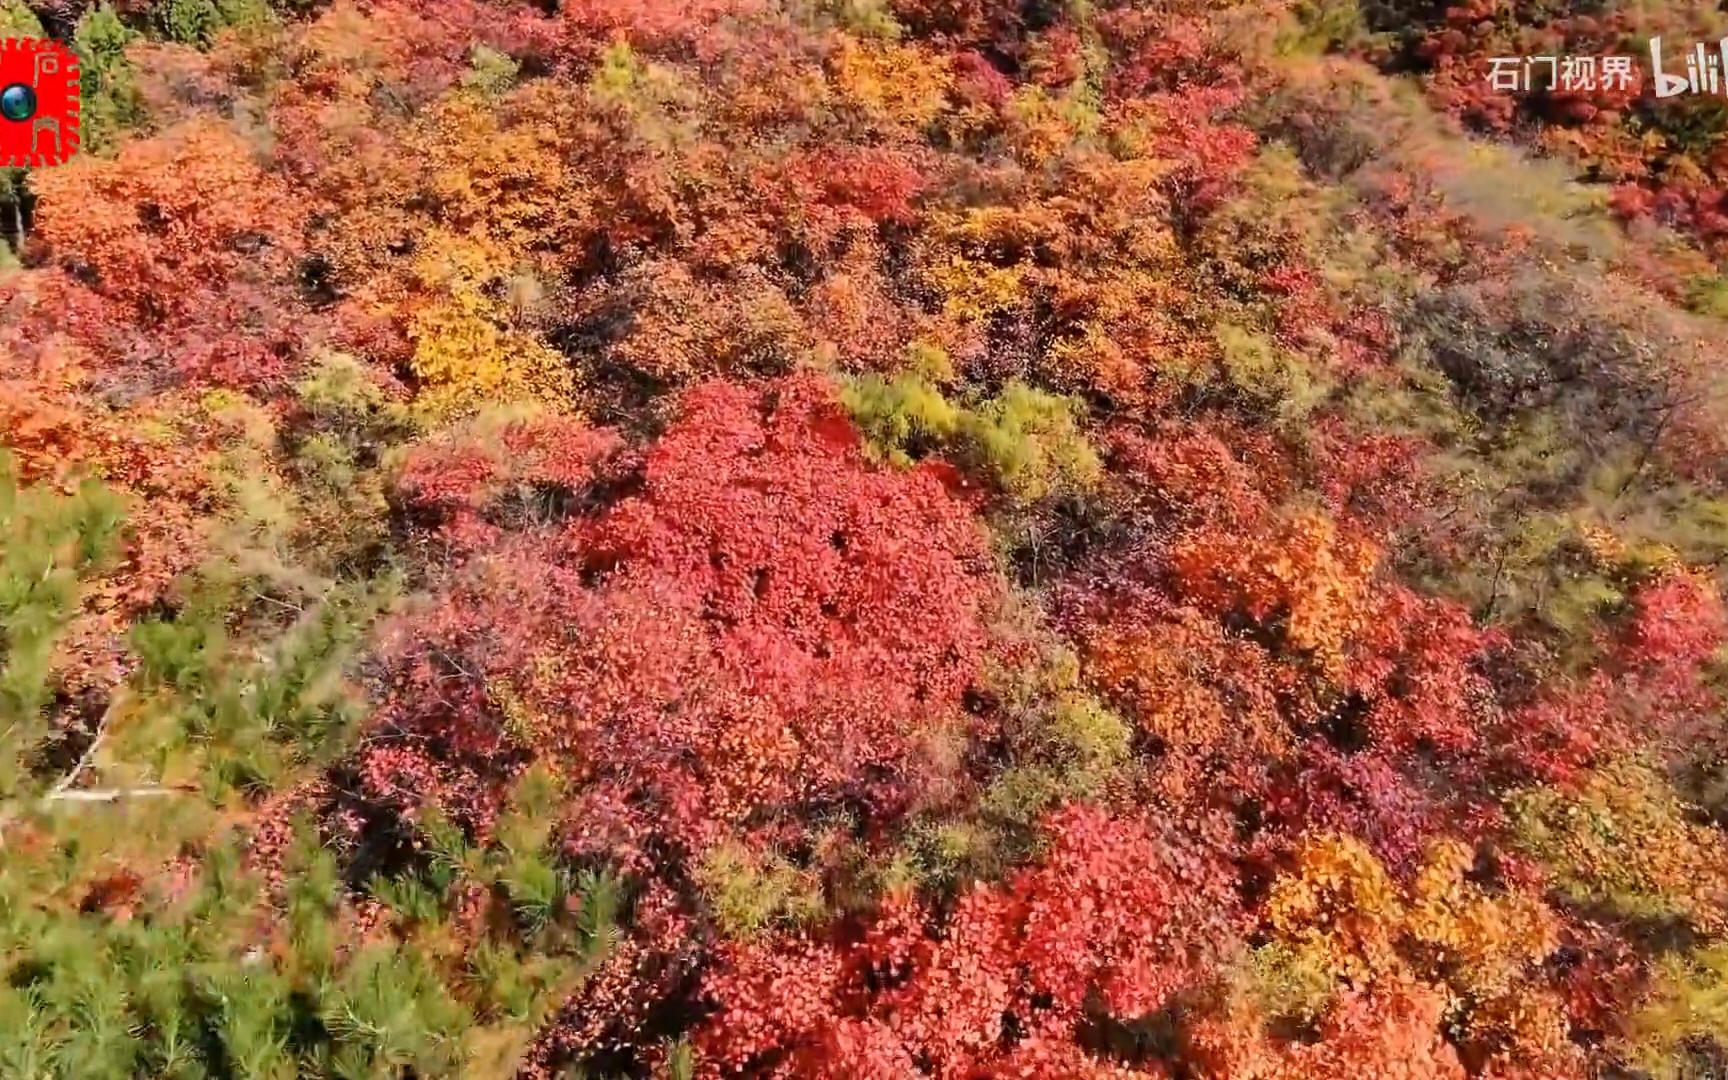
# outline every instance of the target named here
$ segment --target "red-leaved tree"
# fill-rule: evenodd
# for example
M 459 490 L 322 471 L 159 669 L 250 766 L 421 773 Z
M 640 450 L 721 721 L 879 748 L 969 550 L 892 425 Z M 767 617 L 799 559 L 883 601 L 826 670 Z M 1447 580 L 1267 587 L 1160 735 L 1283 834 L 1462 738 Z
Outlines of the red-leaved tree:
M 435 609 L 404 624 L 395 663 L 399 688 L 385 709 L 385 725 L 415 738 L 381 743 L 375 755 L 423 754 L 452 792 L 473 800 L 529 756 L 549 758 L 577 782 L 581 806 L 572 809 L 572 848 L 640 860 L 652 850 L 702 851 L 733 828 L 799 829 L 826 811 L 851 811 L 879 821 L 941 790 L 936 743 L 970 722 L 960 705 L 985 648 L 982 616 L 995 586 L 981 531 L 933 471 L 894 472 L 867 465 L 855 434 L 819 381 L 799 378 L 753 387 L 713 382 L 689 391 L 670 427 L 645 455 L 639 490 L 592 517 L 510 542 L 472 568 Z M 416 492 L 468 490 L 478 457 L 452 458 L 462 475 L 442 485 L 423 459 L 411 472 Z

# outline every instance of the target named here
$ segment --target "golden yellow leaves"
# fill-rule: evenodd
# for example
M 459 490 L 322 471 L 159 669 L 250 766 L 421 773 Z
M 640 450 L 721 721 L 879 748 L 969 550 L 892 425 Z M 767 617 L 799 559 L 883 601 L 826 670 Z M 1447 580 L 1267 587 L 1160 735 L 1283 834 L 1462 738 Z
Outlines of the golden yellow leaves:
M 943 313 L 949 317 L 965 323 L 976 323 L 1026 307 L 1030 300 L 1023 285 L 1029 268 L 1024 264 L 1000 267 L 957 255 L 930 268 L 929 276 L 943 296 Z
M 455 296 L 416 313 L 409 330 L 416 344 L 411 368 L 427 386 L 420 399 L 429 412 L 439 415 L 471 411 L 488 404 L 529 399 L 556 402 L 568 396 L 573 387 L 562 357 L 533 337 L 502 328 L 490 317 L 486 303 L 470 293 Z
M 470 412 L 483 405 L 531 401 L 567 406 L 574 388 L 566 360 L 527 329 L 522 315 L 541 291 L 531 265 L 543 270 L 551 260 L 546 252 L 581 251 L 600 226 L 593 183 L 576 163 L 588 159 L 581 146 L 595 131 L 581 99 L 544 81 L 535 81 L 503 94 L 473 89 L 448 92 L 411 118 L 392 118 L 377 131 L 381 116 L 364 108 L 308 110 L 300 138 L 327 147 L 335 137 L 334 167 L 340 178 L 319 243 L 357 328 L 349 344 L 376 360 L 405 361 L 422 386 L 417 406 L 435 417 Z
M 923 276 L 943 299 L 943 317 L 963 325 L 977 325 L 1011 313 L 1029 310 L 1033 299 L 1030 289 L 1037 268 L 1029 255 L 1061 227 L 1050 215 L 1005 208 L 987 208 L 962 214 L 938 213 L 931 216 L 931 234 L 938 239 L 927 248 Z
M 1535 895 L 1514 889 L 1490 893 L 1469 876 L 1475 860 L 1470 847 L 1450 839 L 1432 846 L 1411 887 L 1400 888 L 1373 854 L 1355 838 L 1328 835 L 1311 838 L 1298 853 L 1296 868 L 1275 883 L 1265 911 L 1275 947 L 1287 951 L 1287 963 L 1300 970 L 1322 970 L 1353 990 L 1427 983 L 1449 1001 L 1467 1041 L 1496 1055 L 1516 1046 L 1522 1058 L 1559 1062 L 1577 1051 L 1566 1042 L 1563 1014 L 1554 996 L 1539 989 L 1532 976 L 1558 945 L 1558 921 Z
M 1407 965 L 1444 978 L 1473 997 L 1484 998 L 1507 991 L 1521 970 L 1540 961 L 1558 946 L 1555 917 L 1534 896 L 1511 890 L 1492 896 L 1468 877 L 1474 861 L 1472 850 L 1453 839 L 1435 844 L 1408 890 L 1399 888 L 1373 854 L 1355 838 L 1325 835 L 1309 840 L 1300 851 L 1294 871 L 1276 882 L 1267 906 L 1268 920 L 1280 940 L 1299 951 L 1314 954 L 1337 977 L 1361 984 Z
M 1102 392 L 1123 403 L 1144 405 L 1163 381 L 1173 390 L 1189 381 L 1199 362 L 1191 338 L 1193 298 L 1175 234 L 1166 218 L 1167 204 L 1157 185 L 1166 167 L 1155 162 L 1113 160 L 1099 153 L 1078 153 L 1065 160 L 1046 194 L 1018 204 L 929 211 L 919 258 L 921 278 L 943 300 L 941 318 L 956 328 L 975 332 L 1005 319 L 1024 321 L 1036 312 L 1054 315 L 1044 347 L 1039 377 L 1064 392 Z
M 1446 969 L 1453 984 L 1479 999 L 1509 992 L 1517 974 L 1525 965 L 1535 963 L 1558 948 L 1557 926 L 1553 915 L 1534 896 L 1512 890 L 1492 897 L 1467 878 L 1475 856 L 1463 843 L 1450 839 L 1436 845 L 1416 879 L 1406 917 L 1406 932 L 1423 948 L 1431 962 Z
M 413 272 L 434 295 L 408 317 L 408 335 L 414 346 L 409 366 L 423 385 L 418 404 L 435 417 L 472 412 L 484 406 L 519 401 L 537 401 L 552 405 L 568 404 L 574 392 L 574 380 L 565 358 L 532 334 L 513 326 L 507 296 L 512 271 L 496 245 L 446 235 L 437 238 L 417 261 Z
M 569 164 L 571 130 L 576 126 L 575 105 L 568 94 L 556 95 L 533 83 L 499 103 L 474 93 L 448 95 L 434 106 L 410 140 L 410 152 L 425 161 L 425 190 L 439 208 L 441 221 L 459 231 L 482 232 L 493 240 L 519 248 L 576 243 L 595 224 L 589 189 Z
M 1298 517 L 1291 526 L 1287 542 L 1264 567 L 1273 590 L 1287 598 L 1289 608 L 1288 637 L 1296 645 L 1313 649 L 1324 658 L 1333 656 L 1360 619 L 1367 585 L 1380 555 L 1367 541 L 1341 535 L 1335 523 L 1327 517 L 1313 512 Z
M 1095 105 L 1084 96 L 1072 93 L 1054 95 L 1041 87 L 1028 85 L 1018 89 L 1008 103 L 1011 141 L 1021 161 L 1029 167 L 1042 167 L 1071 151 L 1076 142 L 1097 132 L 1101 122 Z
M 1692 1074 L 1682 1068 L 1688 1059 L 1682 1048 L 1688 1041 L 1717 1038 L 1728 1029 L 1728 945 L 1717 944 L 1688 953 L 1663 957 L 1656 965 L 1651 990 L 1626 1027 L 1626 1047 L 1630 1060 L 1659 1080 L 1679 1080 Z
M 1559 891 L 1577 904 L 1602 906 L 1629 917 L 1690 919 L 1709 929 L 1722 929 L 1724 904 L 1728 897 L 1728 847 L 1717 830 L 1688 820 L 1688 810 L 1658 771 L 1635 759 L 1620 759 L 1590 773 L 1573 791 L 1543 786 L 1516 795 L 1511 807 L 1517 843 L 1524 851 L 1550 868 Z
M 947 58 L 924 47 L 880 42 L 862 42 L 843 37 L 833 63 L 832 77 L 840 97 L 874 122 L 922 128 L 932 122 L 942 113 L 953 77 Z
M 1328 836 L 1312 840 L 1301 849 L 1294 873 L 1277 881 L 1267 905 L 1267 918 L 1274 931 L 1301 954 L 1318 959 L 1336 977 L 1360 985 L 1396 969 L 1400 965 L 1394 946 L 1405 912 L 1396 887 L 1382 865 L 1367 848 L 1353 838 Z

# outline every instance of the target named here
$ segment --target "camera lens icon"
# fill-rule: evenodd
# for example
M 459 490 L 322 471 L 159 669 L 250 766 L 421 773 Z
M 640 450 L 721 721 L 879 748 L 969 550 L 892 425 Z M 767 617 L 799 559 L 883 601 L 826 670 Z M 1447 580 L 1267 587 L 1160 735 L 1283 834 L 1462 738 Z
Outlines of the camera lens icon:
M 29 86 L 22 83 L 14 83 L 0 90 L 0 116 L 7 120 L 19 122 L 29 120 L 37 111 L 37 99 L 34 90 Z

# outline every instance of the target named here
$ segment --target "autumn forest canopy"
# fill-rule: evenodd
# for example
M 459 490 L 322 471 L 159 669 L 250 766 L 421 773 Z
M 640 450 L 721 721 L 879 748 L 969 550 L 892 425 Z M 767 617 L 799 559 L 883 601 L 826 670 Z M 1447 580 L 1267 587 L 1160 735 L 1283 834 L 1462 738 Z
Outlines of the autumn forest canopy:
M 68 165 L 0 173 L 0 1077 L 1055 1080 L 1710 1078 L 1728 1071 L 1728 97 L 1655 98 L 1649 88 L 1492 90 L 1491 57 L 1630 54 L 1728 37 L 1714 2 L 1359 0 L 0 0 L 0 32 L 60 39 L 82 60 L 83 149 Z

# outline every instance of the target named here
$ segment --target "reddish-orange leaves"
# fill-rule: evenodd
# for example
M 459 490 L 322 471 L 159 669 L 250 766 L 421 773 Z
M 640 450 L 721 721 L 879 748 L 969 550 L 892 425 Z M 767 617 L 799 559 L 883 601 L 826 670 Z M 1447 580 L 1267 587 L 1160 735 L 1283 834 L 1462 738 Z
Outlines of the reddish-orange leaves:
M 940 919 L 905 895 L 892 896 L 861 935 L 839 930 L 826 938 L 727 947 L 704 989 L 720 1010 L 699 1033 L 705 1061 L 718 1070 L 738 1070 L 786 1054 L 804 1063 L 832 1050 L 858 1059 L 859 1075 L 877 1075 L 908 1059 L 925 1062 L 935 1076 L 1083 1076 L 1108 1067 L 1076 1045 L 1081 1026 L 1091 1011 L 1128 1020 L 1155 1012 L 1178 990 L 1203 983 L 1211 960 L 1233 926 L 1235 904 L 1227 873 L 1215 854 L 1187 838 L 1091 807 L 1068 806 L 1046 820 L 1049 854 L 1001 886 L 975 885 Z
M 422 639 L 405 658 L 407 684 L 390 709 L 394 721 L 445 747 L 491 731 L 473 748 L 492 761 L 467 765 L 496 770 L 506 743 L 555 758 L 590 786 L 572 843 L 634 853 L 662 838 L 699 850 L 747 819 L 772 822 L 798 807 L 842 799 L 890 815 L 918 792 L 926 740 L 963 722 L 960 698 L 976 671 L 985 641 L 980 618 L 994 586 L 982 532 L 932 472 L 877 470 L 864 462 L 856 435 L 816 380 L 794 379 L 756 388 L 715 382 L 688 392 L 675 421 L 646 454 L 639 491 L 602 513 L 486 558 L 440 608 L 408 632 Z M 498 461 L 472 452 L 452 461 L 439 497 L 457 498 L 494 482 Z M 441 679 L 459 669 L 464 693 L 483 695 L 464 707 Z
M 1204 531 L 1178 545 L 1172 558 L 1185 594 L 1221 613 L 1238 611 L 1259 622 L 1277 617 L 1290 647 L 1311 652 L 1324 669 L 1336 671 L 1342 664 L 1343 644 L 1361 627 L 1370 579 L 1380 556 L 1374 544 L 1340 527 L 1324 515 L 1307 511 L 1275 523 L 1268 529 L 1246 536 L 1226 530 Z
M 129 303 L 141 318 L 177 316 L 198 305 L 204 290 L 256 279 L 294 251 L 300 227 L 296 200 L 255 162 L 255 151 L 229 126 L 201 120 L 187 125 L 168 137 L 133 142 L 114 160 L 82 155 L 66 168 L 43 173 L 32 182 L 39 196 L 35 234 L 59 264 L 93 275 L 103 294 Z

